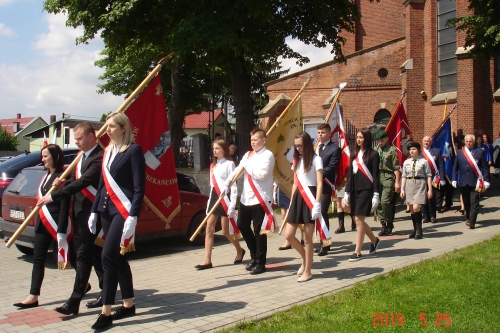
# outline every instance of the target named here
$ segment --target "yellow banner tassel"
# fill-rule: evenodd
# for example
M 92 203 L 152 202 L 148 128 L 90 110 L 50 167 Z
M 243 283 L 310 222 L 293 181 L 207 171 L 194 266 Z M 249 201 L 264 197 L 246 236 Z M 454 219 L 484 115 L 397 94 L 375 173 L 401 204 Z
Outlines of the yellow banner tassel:
M 97 239 L 93 242 L 97 245 L 101 247 L 105 246 L 104 245 L 104 241 L 105 242 L 103 239 L 98 237 Z
M 71 264 L 68 262 L 66 263 L 62 261 L 58 261 L 58 268 L 59 270 L 63 270 L 72 268 Z
M 236 240 L 242 239 L 242 237 L 241 233 L 236 233 L 238 234 L 231 234 L 230 237 L 231 239 Z
M 326 239 L 322 241 L 323 247 L 325 247 L 330 246 L 333 242 L 331 238 L 327 238 L 329 239 Z
M 136 251 L 135 244 L 136 243 L 131 243 L 126 247 L 124 247 L 124 246 L 120 244 L 120 249 L 121 247 L 120 253 L 121 255 L 125 255 L 126 253 Z

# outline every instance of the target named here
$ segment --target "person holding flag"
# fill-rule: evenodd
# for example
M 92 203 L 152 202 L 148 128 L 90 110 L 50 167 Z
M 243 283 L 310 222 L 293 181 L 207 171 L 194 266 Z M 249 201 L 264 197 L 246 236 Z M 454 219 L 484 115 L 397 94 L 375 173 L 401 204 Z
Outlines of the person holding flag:
M 146 167 L 145 160 L 141 147 L 133 142 L 134 138 L 128 117 L 122 113 L 112 113 L 107 117 L 106 124 L 107 128 L 106 132 L 110 139 L 110 143 L 104 152 L 101 177 L 88 222 L 89 229 L 95 234 L 98 215 L 100 216 L 105 239 L 102 255 L 102 264 L 104 272 L 102 298 L 103 308 L 96 322 L 92 325 L 92 329 L 101 329 L 111 326 L 114 320 L 135 315 L 134 294 L 131 270 L 125 254 L 133 248 L 136 226 L 143 202 L 145 190 Z M 111 316 L 111 307 L 114 303 L 119 279 L 123 303 Z
M 23 301 L 12 305 L 21 308 L 31 308 L 40 306 L 38 300 L 40 293 L 45 271 L 45 263 L 46 255 L 54 240 L 57 242 L 58 250 L 58 268 L 63 269 L 67 268 L 69 263 L 69 249 L 68 242 L 71 239 L 73 232 L 72 224 L 68 216 L 69 211 L 70 197 L 64 197 L 42 207 L 39 212 L 34 231 L 33 252 L 33 264 L 30 293 L 29 297 Z M 60 147 L 54 144 L 50 144 L 42 148 L 41 153 L 41 160 L 45 169 L 49 171 L 43 179 L 38 191 L 38 199 L 40 199 L 51 189 L 53 181 L 63 173 L 64 161 L 64 156 Z
M 427 200 L 425 204 L 421 205 L 422 215 L 422 222 L 425 223 L 429 222 L 436 223 L 436 213 L 437 209 L 436 204 L 436 198 L 439 186 L 446 186 L 445 178 L 446 176 L 444 169 L 444 161 L 440 148 L 432 148 L 432 140 L 430 136 L 425 136 L 422 141 L 423 147 L 421 151 L 422 155 L 426 160 L 430 167 L 432 175 L 432 197 Z
M 464 202 L 465 214 L 467 218 L 466 224 L 470 229 L 474 229 L 477 219 L 477 215 L 479 211 L 479 193 L 488 189 L 490 185 L 489 180 L 489 167 L 486 161 L 484 150 L 478 147 L 474 147 L 475 139 L 474 135 L 470 134 L 465 136 L 465 146 L 458 150 L 453 169 L 452 187 L 456 188 L 459 187 Z
M 285 235 L 286 239 L 297 251 L 301 256 L 303 261 L 301 266 L 297 273 L 299 275 L 298 282 L 305 282 L 312 279 L 313 245 L 313 235 L 317 219 L 323 219 L 321 211 L 321 206 L 323 187 L 323 167 L 322 158 L 315 154 L 313 149 L 312 140 L 307 132 L 303 132 L 295 136 L 294 143 L 293 163 L 292 168 L 294 171 L 294 184 L 292 190 L 292 197 L 289 210 Z M 300 242 L 295 236 L 297 228 L 299 224 L 303 224 L 304 228 L 304 238 L 305 248 L 303 248 Z M 318 127 L 318 134 L 321 131 Z M 327 210 L 330 204 L 327 203 Z M 319 137 L 321 141 L 321 135 Z
M 321 158 L 323 167 L 322 175 L 324 183 L 322 187 L 321 206 L 321 214 L 325 222 L 327 228 L 330 229 L 328 212 L 330 205 L 332 196 L 332 192 L 335 193 L 336 174 L 341 155 L 341 150 L 338 145 L 333 143 L 331 140 L 331 126 L 327 123 L 318 125 L 317 132 L 319 144 L 315 153 Z M 330 246 L 323 246 L 321 242 L 318 251 L 318 255 L 323 256 L 327 255 L 330 248 Z
M 379 245 L 380 241 L 373 233 L 371 229 L 365 221 L 366 216 L 369 216 L 371 210 L 375 211 L 379 202 L 379 193 L 380 189 L 379 176 L 379 154 L 372 149 L 372 135 L 370 130 L 366 128 L 356 133 L 356 149 L 351 158 L 348 177 L 345 189 L 344 201 L 345 207 L 350 206 L 350 213 L 355 216 L 356 228 L 356 246 L 355 251 L 349 259 L 350 262 L 362 260 L 361 252 L 365 234 L 369 237 L 371 244 L 369 254 L 375 254 Z
M 252 275 L 264 273 L 266 271 L 267 239 L 266 233 L 270 232 L 272 228 L 276 227 L 272 204 L 273 194 L 273 179 L 272 174 L 275 162 L 273 153 L 265 147 L 267 139 L 267 135 L 262 129 L 256 128 L 250 132 L 251 144 L 253 151 L 246 153 L 241 160 L 238 168 L 235 169 L 227 179 L 222 191 L 226 191 L 230 183 L 236 175 L 243 175 L 244 181 L 239 210 L 237 225 L 250 251 L 251 257 L 250 263 L 245 267 Z M 240 172 L 242 167 L 244 170 L 243 174 Z M 253 230 L 250 226 L 253 220 Z
M 59 201 L 65 198 L 69 198 L 74 195 L 73 210 L 75 225 L 75 239 L 77 243 L 73 244 L 76 251 L 76 262 L 75 267 L 76 271 L 74 287 L 70 299 L 63 305 L 54 310 L 65 315 L 78 314 L 80 303 L 83 297 L 91 288 L 88 282 L 93 265 L 97 275 L 101 290 L 103 274 L 100 258 L 102 249 L 94 243 L 96 236 L 89 231 L 88 221 L 101 175 L 103 150 L 97 143 L 94 128 L 90 122 L 84 122 L 75 126 L 73 130 L 75 143 L 81 151 L 83 155 L 68 181 L 56 179 L 53 185 L 61 188 L 39 200 L 37 204 L 39 206 L 50 204 L 54 201 Z M 91 308 L 103 305 L 100 296 L 97 301 L 88 303 L 87 307 Z
M 195 266 L 196 269 L 201 270 L 209 269 L 213 267 L 211 257 L 214 240 L 214 233 L 216 224 L 219 217 L 221 217 L 222 232 L 234 246 L 237 252 L 234 264 L 241 263 L 245 254 L 245 250 L 241 248 L 238 239 L 241 238 L 241 233 L 237 227 L 235 217 L 236 217 L 235 208 L 238 193 L 236 181 L 230 188 L 230 193 L 227 193 L 224 199 L 209 218 L 207 222 L 205 241 L 205 257 L 203 263 Z M 210 167 L 210 184 L 211 188 L 210 195 L 207 205 L 207 213 L 210 211 L 222 193 L 221 188 L 228 178 L 228 177 L 235 168 L 235 164 L 231 158 L 227 144 L 224 140 L 216 140 L 213 144 L 213 161 Z
M 388 143 L 389 140 L 387 132 L 382 130 L 377 133 L 379 161 L 381 198 L 378 206 L 376 212 L 377 217 L 383 229 L 377 234 L 380 236 L 392 235 L 394 215 L 394 202 L 393 204 L 394 193 L 400 192 L 400 179 L 401 175 L 399 163 L 398 152 L 395 147 Z

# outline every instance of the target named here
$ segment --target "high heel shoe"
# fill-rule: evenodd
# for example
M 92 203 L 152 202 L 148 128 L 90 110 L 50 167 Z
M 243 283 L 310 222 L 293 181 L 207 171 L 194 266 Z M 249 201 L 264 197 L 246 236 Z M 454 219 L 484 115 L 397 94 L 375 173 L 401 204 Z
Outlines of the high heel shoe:
M 14 303 L 13 305 L 22 309 L 25 309 L 37 307 L 39 306 L 39 304 L 38 300 L 32 303 L 24 303 L 18 302 L 20 303 Z
M 242 263 L 244 257 L 246 253 L 246 252 L 243 248 L 241 259 L 239 259 L 235 258 L 234 263 L 234 264 L 238 264 Z
M 464 210 L 459 210 L 459 211 L 461 215 L 465 215 L 465 214 Z

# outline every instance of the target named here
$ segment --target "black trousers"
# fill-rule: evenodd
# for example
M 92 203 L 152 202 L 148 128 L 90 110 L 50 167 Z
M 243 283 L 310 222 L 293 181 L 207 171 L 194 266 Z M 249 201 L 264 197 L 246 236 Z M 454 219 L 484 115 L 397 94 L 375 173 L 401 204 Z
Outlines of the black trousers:
M 260 204 L 256 205 L 246 206 L 240 203 L 237 225 L 250 251 L 251 257 L 256 263 L 266 265 L 267 243 L 267 235 L 260 235 L 260 232 L 265 215 L 265 211 Z M 253 220 L 253 229 L 252 231 L 251 224 Z
M 446 182 L 445 186 L 440 186 L 440 188 L 436 193 L 436 207 L 441 208 L 443 204 L 443 202 L 445 203 L 445 207 L 449 209 L 452 207 L 453 203 L 453 195 L 454 189 L 452 185 L 450 183 Z
M 323 218 L 328 229 L 329 231 L 330 229 L 330 228 L 328 212 L 331 202 L 331 197 L 332 199 L 331 192 L 327 194 L 323 193 L 322 194 L 320 202 L 321 206 L 321 214 Z M 313 196 L 317 195 L 313 192 Z
M 118 283 L 120 284 L 122 298 L 125 299 L 134 297 L 132 274 L 126 255 L 120 255 L 120 244 L 125 220 L 120 214 L 110 215 L 101 212 L 101 221 L 103 230 L 106 237 L 101 257 L 104 274 L 103 279 L 103 286 L 102 297 L 103 305 L 113 305 L 115 300 Z
M 479 210 L 479 192 L 475 192 L 475 187 L 471 186 L 466 186 L 464 187 L 460 187 L 460 191 L 462 195 L 464 203 L 465 209 L 465 214 L 467 219 L 470 223 L 475 224 L 477 219 L 477 215 Z
M 438 190 L 434 187 L 432 187 L 432 189 L 433 197 L 429 200 L 428 198 L 425 205 L 421 205 L 422 217 L 426 219 L 435 218 L 436 218 L 436 198 Z
M 84 295 L 93 265 L 99 282 L 99 286 L 102 291 L 103 285 L 103 271 L 101 261 L 102 248 L 94 243 L 98 232 L 95 235 L 91 233 L 88 226 L 88 220 L 91 212 L 86 211 L 80 211 L 75 217 L 75 232 L 72 241 L 75 254 L 76 252 L 76 257 L 72 263 L 76 270 L 74 286 L 73 291 L 67 303 L 72 308 L 78 308 Z M 100 220 L 98 217 L 97 230 L 100 230 L 101 226 Z
M 40 224 L 35 232 L 34 239 L 33 263 L 31 283 L 30 294 L 40 296 L 41 286 L 43 281 L 45 270 L 45 262 L 47 253 L 54 240 L 52 236 L 41 222 L 36 222 Z

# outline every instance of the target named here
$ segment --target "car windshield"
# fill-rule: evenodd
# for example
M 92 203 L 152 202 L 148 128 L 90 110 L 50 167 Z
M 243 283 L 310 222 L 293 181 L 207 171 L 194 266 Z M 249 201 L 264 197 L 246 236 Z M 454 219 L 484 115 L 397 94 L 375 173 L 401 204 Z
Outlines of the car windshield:
M 43 175 L 47 173 L 47 171 L 40 169 L 27 169 L 20 172 L 14 179 L 11 184 L 7 187 L 6 192 L 13 194 L 30 197 L 36 197 L 39 186 L 40 186 Z
M 27 155 L 22 154 L 6 161 L 0 164 L 0 171 L 6 172 L 12 169 L 13 170 L 31 166 L 41 165 L 41 157 L 40 152 L 33 152 Z

